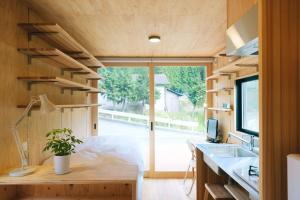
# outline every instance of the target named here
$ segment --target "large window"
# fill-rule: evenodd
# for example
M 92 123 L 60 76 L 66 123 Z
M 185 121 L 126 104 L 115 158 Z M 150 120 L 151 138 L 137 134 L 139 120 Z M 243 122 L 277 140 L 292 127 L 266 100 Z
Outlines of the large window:
M 259 91 L 258 76 L 254 76 L 250 77 L 237 80 L 236 82 L 237 100 L 237 109 L 236 107 L 237 113 L 236 111 L 237 116 L 236 120 L 237 124 L 236 123 L 238 132 L 239 131 L 258 136 L 259 128 Z

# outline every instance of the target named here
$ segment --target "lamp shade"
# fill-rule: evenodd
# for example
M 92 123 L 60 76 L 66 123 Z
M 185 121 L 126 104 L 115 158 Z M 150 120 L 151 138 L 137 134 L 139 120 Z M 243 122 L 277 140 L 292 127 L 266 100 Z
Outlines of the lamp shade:
M 40 103 L 41 101 L 40 111 L 42 114 L 46 114 L 52 112 L 56 110 L 56 106 L 51 102 L 49 100 L 46 95 L 39 95 Z

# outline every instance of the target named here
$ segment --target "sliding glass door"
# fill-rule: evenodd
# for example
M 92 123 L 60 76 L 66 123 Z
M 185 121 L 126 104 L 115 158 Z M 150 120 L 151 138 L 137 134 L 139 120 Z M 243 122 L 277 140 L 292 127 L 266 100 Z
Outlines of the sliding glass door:
M 199 140 L 203 136 L 204 128 L 204 112 L 203 105 L 206 99 L 206 68 L 197 66 L 181 66 L 179 67 L 173 66 L 159 67 L 155 67 L 155 73 L 154 77 L 155 81 L 155 135 L 155 172 L 181 172 L 185 171 L 191 158 L 191 152 L 188 147 L 187 142 L 189 140 L 194 141 Z
M 130 145 L 131 140 L 139 144 L 139 150 L 143 157 L 146 174 L 151 177 L 163 177 L 165 173 L 175 174 L 180 171 L 180 177 L 187 168 L 191 155 L 186 140 L 198 140 L 203 136 L 204 126 L 204 112 L 203 105 L 206 98 L 206 67 L 186 66 L 175 67 L 173 66 L 162 67 L 147 66 L 149 67 L 108 67 L 100 71 L 105 80 L 98 85 L 107 92 L 98 96 L 101 106 L 99 110 L 99 136 L 112 137 L 116 138 L 116 142 L 121 140 L 124 145 Z
M 99 95 L 99 102 L 101 106 L 98 111 L 99 113 L 99 135 L 105 139 L 111 139 L 114 143 L 118 143 L 126 152 L 126 148 L 132 148 L 133 145 L 137 145 L 134 153 L 138 156 L 142 155 L 144 163 L 145 172 L 149 170 L 149 95 L 149 77 L 148 67 L 108 67 L 101 69 L 100 72 L 104 79 L 99 85 L 106 93 Z

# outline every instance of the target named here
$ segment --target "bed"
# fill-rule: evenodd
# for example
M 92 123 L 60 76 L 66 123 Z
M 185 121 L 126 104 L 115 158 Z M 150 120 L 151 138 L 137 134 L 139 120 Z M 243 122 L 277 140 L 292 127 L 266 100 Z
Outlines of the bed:
M 143 153 L 141 143 L 137 140 L 126 137 L 118 136 L 92 136 L 85 139 L 84 142 L 76 147 L 76 154 L 71 155 L 71 164 L 75 164 L 88 163 L 96 166 L 111 165 L 118 166 L 122 167 L 122 165 L 135 165 L 138 167 L 138 171 L 136 195 L 138 200 L 142 199 L 141 198 L 142 192 L 142 186 L 144 170 Z M 53 158 L 51 157 L 42 163 L 46 165 L 53 162 Z

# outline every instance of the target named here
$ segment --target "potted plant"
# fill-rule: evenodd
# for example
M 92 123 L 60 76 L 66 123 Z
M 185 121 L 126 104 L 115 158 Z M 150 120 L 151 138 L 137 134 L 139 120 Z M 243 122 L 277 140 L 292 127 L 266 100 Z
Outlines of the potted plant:
M 51 131 L 46 134 L 47 140 L 47 142 L 43 150 L 44 151 L 48 151 L 50 150 L 54 155 L 54 169 L 56 174 L 64 174 L 70 172 L 70 157 L 72 153 L 75 153 L 75 146 L 78 144 L 82 143 L 82 141 L 78 139 L 73 135 L 72 134 L 72 130 L 68 128 L 64 128 L 62 129 L 55 129 Z

